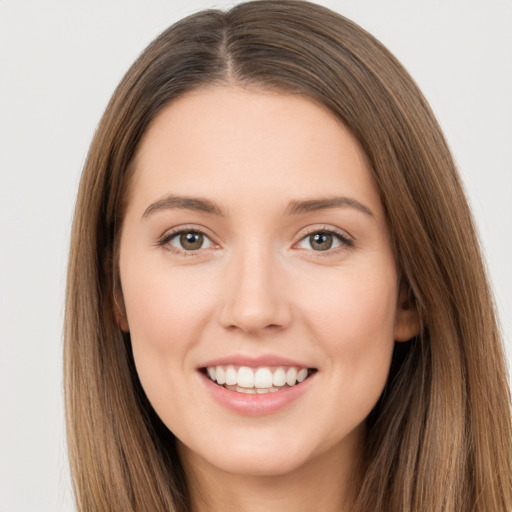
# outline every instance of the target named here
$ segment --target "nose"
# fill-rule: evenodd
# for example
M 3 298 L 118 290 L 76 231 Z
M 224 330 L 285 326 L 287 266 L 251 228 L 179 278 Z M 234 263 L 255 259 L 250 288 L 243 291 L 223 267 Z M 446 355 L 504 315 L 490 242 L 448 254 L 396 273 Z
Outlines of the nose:
M 286 278 L 283 270 L 269 251 L 252 251 L 248 249 L 233 258 L 224 276 L 226 289 L 225 299 L 220 314 L 220 322 L 227 330 L 238 331 L 257 336 L 269 332 L 282 330 L 288 327 L 292 320 L 292 310 L 287 291 Z

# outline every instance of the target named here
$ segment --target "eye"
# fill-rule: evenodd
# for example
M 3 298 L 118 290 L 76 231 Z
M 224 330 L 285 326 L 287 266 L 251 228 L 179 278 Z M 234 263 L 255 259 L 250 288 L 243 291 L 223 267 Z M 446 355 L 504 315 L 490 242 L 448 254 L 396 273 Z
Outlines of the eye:
M 190 252 L 208 248 L 212 246 L 212 241 L 204 234 L 198 231 L 190 230 L 173 233 L 163 241 L 173 248 L 182 251 Z
M 318 252 L 323 252 L 338 248 L 342 246 L 352 246 L 352 241 L 340 234 L 326 230 L 321 230 L 310 234 L 301 239 L 297 245 L 298 248 L 312 250 Z

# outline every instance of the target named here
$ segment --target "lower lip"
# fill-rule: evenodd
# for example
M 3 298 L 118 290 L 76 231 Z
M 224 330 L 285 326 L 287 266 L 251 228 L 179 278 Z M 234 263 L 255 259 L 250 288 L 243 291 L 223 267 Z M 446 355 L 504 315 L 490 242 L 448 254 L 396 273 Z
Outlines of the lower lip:
M 291 387 L 280 390 L 276 392 L 268 392 L 264 394 L 253 394 L 241 393 L 229 390 L 215 383 L 200 371 L 200 375 L 204 384 L 215 400 L 223 406 L 237 413 L 250 416 L 268 415 L 276 412 L 284 408 L 302 396 L 308 390 L 316 376 L 317 371 L 302 382 Z

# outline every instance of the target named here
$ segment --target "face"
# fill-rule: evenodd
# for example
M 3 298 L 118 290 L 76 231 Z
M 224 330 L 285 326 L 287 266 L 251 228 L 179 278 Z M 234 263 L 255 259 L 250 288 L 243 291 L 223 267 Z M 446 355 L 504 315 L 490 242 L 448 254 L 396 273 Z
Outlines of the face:
M 138 150 L 120 244 L 120 276 L 125 310 L 119 315 L 121 327 L 130 332 L 136 368 L 147 397 L 164 423 L 178 437 L 182 456 L 222 470 L 242 474 L 276 475 L 295 470 L 323 457 L 344 457 L 355 449 L 364 431 L 364 421 L 380 396 L 387 378 L 394 340 L 404 323 L 398 304 L 399 287 L 390 234 L 379 195 L 361 148 L 351 134 L 326 110 L 305 97 L 251 89 L 220 86 L 188 93 L 164 109 L 149 127 Z

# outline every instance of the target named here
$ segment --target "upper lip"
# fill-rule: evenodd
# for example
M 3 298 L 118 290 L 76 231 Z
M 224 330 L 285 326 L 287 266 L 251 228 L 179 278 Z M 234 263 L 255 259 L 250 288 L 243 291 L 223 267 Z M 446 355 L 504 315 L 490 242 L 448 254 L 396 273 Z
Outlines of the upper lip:
M 218 366 L 225 366 L 229 365 L 238 366 L 256 367 L 273 366 L 283 366 L 305 368 L 313 368 L 311 365 L 277 355 L 267 354 L 256 356 L 252 356 L 240 354 L 235 354 L 231 355 L 209 360 L 199 366 L 199 368 L 204 368 Z

